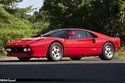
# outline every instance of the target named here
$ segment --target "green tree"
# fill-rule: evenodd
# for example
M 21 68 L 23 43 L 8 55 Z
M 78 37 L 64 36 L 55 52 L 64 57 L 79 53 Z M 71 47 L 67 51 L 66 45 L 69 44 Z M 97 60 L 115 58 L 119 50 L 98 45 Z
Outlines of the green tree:
M 10 41 L 25 37 L 31 37 L 34 33 L 35 35 L 37 31 L 38 33 L 38 29 L 34 27 L 33 27 L 32 23 L 28 20 L 26 20 L 30 18 L 28 16 L 30 15 L 27 15 L 27 10 L 28 12 L 31 7 L 25 8 L 18 8 L 15 6 L 14 8 L 14 4 L 19 2 L 20 1 L 22 0 L 1 0 L 0 3 L 0 32 L 1 30 L 0 35 L 0 55 L 3 54 L 5 54 L 6 53 L 3 47 L 4 44 Z M 13 6 L 13 7 L 11 6 L 12 4 Z
M 76 18 L 76 19 L 72 20 L 74 16 L 73 16 L 76 11 L 81 7 L 83 6 L 85 2 L 82 0 L 45 0 L 43 7 L 40 9 L 46 11 L 49 16 L 49 20 L 51 24 L 51 27 L 74 27 L 74 25 L 76 25 L 78 21 L 75 21 L 79 18 L 77 18 L 78 16 Z M 71 24 L 76 23 L 73 25 Z
M 120 20 L 121 16 L 120 5 L 119 3 L 121 3 L 117 0 L 94 0 L 96 1 L 91 1 L 90 4 L 91 4 L 88 9 L 90 9 L 87 11 L 89 11 L 86 17 L 87 17 L 85 20 L 85 25 L 87 25 L 89 27 L 93 27 L 94 29 L 95 30 L 102 33 L 112 36 L 116 36 L 121 30 L 120 31 L 121 24 L 120 26 L 121 21 Z
M 20 18 L 27 19 L 28 21 L 31 15 L 27 14 L 28 13 L 34 10 L 30 8 L 33 6 L 31 6 L 24 8 L 20 8 L 16 7 L 18 3 L 22 2 L 24 0 L 0 0 L 0 6 L 3 6 L 5 10 L 11 14 L 12 14 L 17 17 Z
M 36 30 L 32 29 L 32 24 L 27 20 L 15 17 L 15 16 L 7 12 L 4 8 L 5 7 L 1 7 L 0 5 L 0 32 L 1 30 L 0 35 L 0 54 L 3 53 L 5 53 L 3 46 L 4 44 L 10 41 L 20 38 L 26 37 L 30 37 L 35 31 Z
M 29 14 L 28 13 L 32 11 L 31 6 L 28 7 L 24 8 L 16 8 L 18 7 L 12 8 L 8 7 L 4 7 L 6 11 L 15 16 L 16 17 L 24 19 L 29 20 L 29 18 L 32 16 Z
M 44 0 L 44 4 L 43 7 L 41 7 L 40 11 L 46 11 L 48 16 L 49 22 L 50 20 L 50 25 L 51 29 L 66 27 L 78 27 L 90 29 L 95 31 L 99 32 L 112 36 L 117 36 L 117 34 L 121 34 L 122 30 L 123 32 L 121 24 L 124 17 L 123 18 L 122 5 L 124 4 L 124 0 Z
M 22 2 L 22 0 L 0 0 L 0 4 L 2 5 L 14 7 L 17 3 Z

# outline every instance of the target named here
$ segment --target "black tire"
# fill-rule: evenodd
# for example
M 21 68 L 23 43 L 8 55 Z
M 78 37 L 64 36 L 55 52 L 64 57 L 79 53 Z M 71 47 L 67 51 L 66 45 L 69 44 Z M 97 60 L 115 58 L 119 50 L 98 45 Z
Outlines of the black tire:
M 52 43 L 48 51 L 47 59 L 53 61 L 58 61 L 62 59 L 64 53 L 62 45 L 59 43 L 56 42 Z
M 71 60 L 79 60 L 83 57 L 79 56 L 81 57 L 70 57 Z
M 105 60 L 110 60 L 114 57 L 115 51 L 114 47 L 112 43 L 107 42 L 103 47 L 102 53 L 103 54 L 99 56 L 100 59 Z
M 17 57 L 19 60 L 24 62 L 27 61 L 28 61 L 32 58 L 28 57 Z

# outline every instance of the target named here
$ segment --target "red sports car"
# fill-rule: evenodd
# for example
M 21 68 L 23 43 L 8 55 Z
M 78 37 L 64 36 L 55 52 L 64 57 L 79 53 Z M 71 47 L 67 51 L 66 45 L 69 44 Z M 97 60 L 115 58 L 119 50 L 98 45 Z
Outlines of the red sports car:
M 69 57 L 73 60 L 79 60 L 84 56 L 99 56 L 100 59 L 105 60 L 111 60 L 114 56 L 115 52 L 119 50 L 120 48 L 120 38 L 115 38 L 104 35 L 96 32 L 84 29 L 70 28 L 63 28 L 65 29 L 60 29 L 54 30 L 40 36 L 41 37 L 33 38 L 25 38 L 7 43 L 5 46 L 5 50 L 7 51 L 7 55 L 12 57 L 16 57 L 20 60 L 23 61 L 27 61 L 31 59 L 32 58 L 38 58 L 45 57 L 49 60 L 58 61 L 62 59 L 62 57 Z

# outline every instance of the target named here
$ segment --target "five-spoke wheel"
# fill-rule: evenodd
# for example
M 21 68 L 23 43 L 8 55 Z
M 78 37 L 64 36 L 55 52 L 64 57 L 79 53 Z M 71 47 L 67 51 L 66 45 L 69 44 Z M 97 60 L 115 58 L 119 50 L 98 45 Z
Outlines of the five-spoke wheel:
M 63 55 L 63 48 L 61 44 L 56 42 L 54 43 L 50 46 L 48 53 L 49 52 L 48 56 L 47 57 L 48 60 L 58 61 L 62 59 Z
M 99 59 L 106 60 L 111 60 L 114 56 L 115 53 L 113 44 L 108 42 L 103 46 L 103 48 L 102 55 L 98 56 L 101 58 Z

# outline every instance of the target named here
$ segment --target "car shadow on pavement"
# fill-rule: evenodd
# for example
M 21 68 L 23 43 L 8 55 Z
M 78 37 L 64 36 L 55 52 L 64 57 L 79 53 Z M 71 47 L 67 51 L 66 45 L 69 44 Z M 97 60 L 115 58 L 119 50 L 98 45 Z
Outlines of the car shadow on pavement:
M 65 63 L 66 64 L 79 63 L 85 63 L 83 64 L 88 63 L 93 63 L 91 64 L 96 63 L 107 63 L 105 64 L 112 63 L 125 63 L 125 61 L 124 60 L 113 58 L 115 59 L 109 60 L 101 60 L 97 58 L 90 58 L 88 59 L 84 58 L 80 60 L 72 60 L 68 58 L 63 58 L 62 60 L 58 61 L 49 61 L 45 58 L 40 58 L 38 59 L 32 59 L 28 61 L 19 61 L 18 59 L 14 59 L 13 61 L 13 59 L 9 60 L 0 60 L 1 63 L 0 64 L 4 64 L 5 62 L 7 64 L 12 63 L 16 63 L 14 64 L 19 63 L 23 63 L 21 64 L 26 63 L 35 63 L 33 64 L 37 63 L 42 64 L 43 63 L 47 64 L 46 63 L 50 64 L 48 63 L 54 64 L 52 63 L 56 64 L 55 63 L 61 64 Z
M 60 62 L 58 61 L 50 61 L 46 59 L 32 59 L 28 61 L 19 61 L 18 59 L 14 60 L 16 59 L 13 60 L 13 59 L 9 60 L 0 60 L 0 62 Z M 71 61 L 73 60 L 67 59 L 63 59 L 60 61 Z M 78 59 L 77 61 L 79 61 Z

